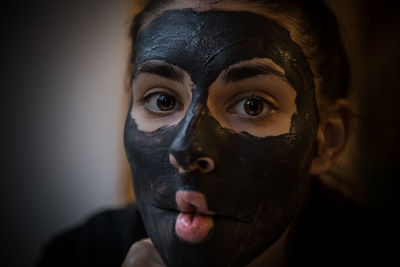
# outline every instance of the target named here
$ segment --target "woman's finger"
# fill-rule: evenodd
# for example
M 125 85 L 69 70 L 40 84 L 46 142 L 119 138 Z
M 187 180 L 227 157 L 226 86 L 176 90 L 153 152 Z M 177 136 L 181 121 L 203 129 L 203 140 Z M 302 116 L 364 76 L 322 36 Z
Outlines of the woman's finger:
M 158 252 L 149 238 L 137 242 L 132 245 L 121 267 L 140 267 L 144 266 L 153 267 L 158 267 L 165 266 Z

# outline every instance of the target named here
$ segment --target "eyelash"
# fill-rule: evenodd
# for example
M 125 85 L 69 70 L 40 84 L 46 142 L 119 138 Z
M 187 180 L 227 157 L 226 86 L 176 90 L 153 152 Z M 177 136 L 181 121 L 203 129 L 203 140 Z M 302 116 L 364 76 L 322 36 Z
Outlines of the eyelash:
M 236 100 L 234 100 L 233 104 L 229 105 L 226 112 L 233 113 L 239 117 L 241 117 L 246 120 L 260 121 L 264 121 L 270 119 L 275 113 L 277 109 L 275 105 L 271 103 L 272 102 L 268 100 L 263 97 L 257 95 L 251 94 L 250 95 L 240 96 L 241 97 L 236 97 Z M 260 101 L 264 104 L 263 109 L 260 113 L 261 114 L 254 115 L 246 114 L 248 115 L 243 115 L 233 112 L 233 109 L 239 104 L 244 101 L 250 100 L 253 99 Z M 264 106 L 268 106 L 269 110 L 269 111 L 266 112 L 267 114 L 262 115 L 262 113 L 265 113 L 264 108 Z
M 174 112 L 174 111 L 181 110 L 182 105 L 177 99 L 177 98 L 170 94 L 166 92 L 162 91 L 153 91 L 155 92 L 145 94 L 139 101 L 144 111 L 148 114 L 154 117 L 160 117 L 167 116 Z M 175 107 L 170 111 L 164 111 L 156 112 L 154 111 L 150 108 L 148 106 L 151 98 L 158 95 L 165 95 L 169 96 L 173 98 L 175 102 Z

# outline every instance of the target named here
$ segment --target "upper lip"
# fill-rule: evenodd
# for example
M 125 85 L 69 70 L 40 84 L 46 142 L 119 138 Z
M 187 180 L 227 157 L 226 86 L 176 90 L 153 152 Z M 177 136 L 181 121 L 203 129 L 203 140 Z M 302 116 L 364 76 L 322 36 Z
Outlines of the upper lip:
M 206 201 L 205 197 L 202 193 L 193 191 L 189 191 L 179 190 L 176 194 L 176 203 L 180 212 L 187 213 L 195 213 L 205 215 L 215 215 L 215 212 L 209 210 Z

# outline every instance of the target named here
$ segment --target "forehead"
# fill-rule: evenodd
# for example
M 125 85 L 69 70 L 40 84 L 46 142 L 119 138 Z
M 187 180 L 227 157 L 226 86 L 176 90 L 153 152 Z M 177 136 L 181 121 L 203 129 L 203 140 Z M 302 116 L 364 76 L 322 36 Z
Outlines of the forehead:
M 269 58 L 284 69 L 288 79 L 296 87 L 304 87 L 299 82 L 298 75 L 293 75 L 299 66 L 308 70 L 308 63 L 300 48 L 290 37 L 289 31 L 276 22 L 264 16 L 246 11 L 226 11 L 212 10 L 201 12 L 190 10 L 173 10 L 165 13 L 155 20 L 142 31 L 137 40 L 134 53 L 135 57 L 134 67 L 138 67 L 148 60 L 162 60 L 175 65 L 187 71 L 192 77 L 194 83 L 202 82 L 215 79 L 221 71 L 233 64 L 256 58 Z

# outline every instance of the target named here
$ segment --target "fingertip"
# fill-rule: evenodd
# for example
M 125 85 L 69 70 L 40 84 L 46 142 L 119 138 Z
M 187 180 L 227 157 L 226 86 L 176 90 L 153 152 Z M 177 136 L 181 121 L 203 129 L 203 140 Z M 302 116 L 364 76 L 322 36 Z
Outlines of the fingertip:
M 146 238 L 139 241 L 140 242 L 145 242 L 150 244 L 153 245 L 153 243 L 150 238 Z

